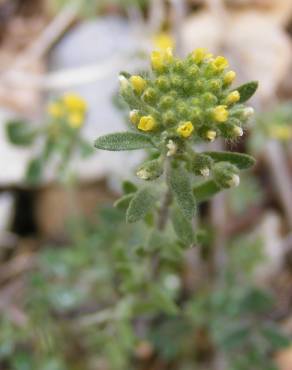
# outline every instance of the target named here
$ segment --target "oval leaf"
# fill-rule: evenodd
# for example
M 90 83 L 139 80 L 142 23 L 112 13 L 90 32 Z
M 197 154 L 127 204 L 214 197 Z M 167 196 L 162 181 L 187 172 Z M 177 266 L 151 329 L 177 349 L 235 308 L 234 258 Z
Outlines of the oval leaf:
M 216 162 L 220 162 L 225 161 L 223 162 L 228 162 L 234 165 L 239 169 L 246 169 L 253 166 L 256 162 L 254 158 L 249 155 L 235 152 L 226 152 L 222 151 L 224 152 L 205 152 L 204 154 L 209 156 L 210 157 Z
M 193 190 L 195 197 L 198 202 L 201 202 L 206 201 L 216 194 L 222 190 L 216 183 L 214 180 L 209 180 L 198 184 L 194 186 Z
M 236 90 L 240 93 L 240 98 L 239 103 L 243 103 L 250 99 L 254 94 L 256 91 L 258 87 L 258 82 L 256 81 L 252 81 L 242 85 L 235 89 Z
M 15 145 L 22 146 L 28 146 L 32 144 L 34 140 L 36 135 L 34 131 L 30 128 L 26 122 L 22 121 L 9 121 L 6 125 L 6 134 L 10 142 Z
M 191 219 L 194 215 L 196 210 L 196 204 L 193 192 L 192 191 L 190 179 L 188 172 L 184 168 L 180 167 L 178 168 L 171 168 L 168 178 L 169 185 L 176 199 L 177 203 L 183 214 L 187 219 Z
M 155 190 L 151 187 L 143 187 L 136 192 L 130 202 L 126 215 L 126 219 L 128 223 L 132 223 L 140 220 L 144 218 L 154 205 L 156 198 L 154 195 L 155 194 Z
M 144 135 L 138 133 L 126 132 L 122 132 L 118 133 L 114 133 L 102 136 L 96 139 L 94 146 L 99 149 L 111 151 L 134 150 L 148 148 L 153 148 L 154 146 L 150 138 Z

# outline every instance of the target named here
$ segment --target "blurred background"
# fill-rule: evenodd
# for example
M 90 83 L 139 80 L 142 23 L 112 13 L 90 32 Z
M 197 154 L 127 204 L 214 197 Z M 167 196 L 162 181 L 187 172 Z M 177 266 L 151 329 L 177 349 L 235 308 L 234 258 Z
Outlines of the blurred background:
M 0 370 L 85 370 L 173 370 L 207 369 L 222 370 L 292 370 L 292 211 L 292 0 L 0 0 Z M 121 300 L 121 292 L 127 292 L 128 287 L 120 286 L 120 281 L 135 281 L 138 273 L 132 265 L 134 257 L 127 247 L 138 245 L 140 236 L 146 234 L 144 228 L 125 225 L 123 213 L 110 207 L 122 191 L 121 182 L 129 178 L 135 181 L 134 169 L 144 153 L 111 153 L 92 150 L 93 142 L 99 135 L 115 131 L 123 131 L 128 125 L 127 110 L 118 96 L 118 76 L 120 71 L 139 72 L 149 68 L 149 51 L 175 46 L 176 54 L 183 57 L 197 47 L 203 47 L 215 54 L 226 56 L 237 74 L 236 85 L 251 80 L 259 80 L 259 90 L 250 103 L 257 113 L 239 142 L 217 144 L 216 149 L 245 152 L 256 157 L 257 165 L 243 176 L 240 186 L 217 196 L 212 201 L 201 204 L 200 221 L 206 231 L 202 237 L 203 255 L 215 246 L 215 269 L 225 269 L 230 275 L 229 285 L 218 283 L 214 289 L 214 307 L 206 312 L 206 291 L 200 291 L 201 282 L 216 272 L 203 268 L 198 252 L 188 251 L 178 260 L 171 255 L 171 269 L 163 283 L 174 295 L 178 294 L 187 317 L 175 319 L 166 314 L 140 320 L 132 317 L 128 310 L 128 300 Z M 47 128 L 51 118 L 50 104 L 68 92 L 76 94 L 86 101 L 87 111 L 77 151 L 65 132 L 66 144 L 56 144 L 56 154 L 46 157 Z M 269 345 L 259 336 L 261 320 L 278 328 L 268 333 Z M 133 270 L 126 276 L 117 274 L 115 269 L 121 260 Z M 233 330 L 232 324 L 243 316 L 249 330 Z M 242 298 L 249 299 L 246 310 L 241 316 Z M 234 353 L 244 353 L 245 362 L 233 357 Z M 63 151 L 67 144 L 75 150 Z

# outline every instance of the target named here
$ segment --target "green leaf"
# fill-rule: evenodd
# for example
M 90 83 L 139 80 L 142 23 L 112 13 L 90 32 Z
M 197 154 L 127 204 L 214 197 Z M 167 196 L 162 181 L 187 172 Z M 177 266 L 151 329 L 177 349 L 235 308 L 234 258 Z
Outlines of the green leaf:
M 240 93 L 240 98 L 239 103 L 243 103 L 250 99 L 254 94 L 256 91 L 258 87 L 258 81 L 251 81 L 247 83 L 242 85 L 235 89 L 236 90 Z
M 6 134 L 10 142 L 15 145 L 22 146 L 27 146 L 31 145 L 34 140 L 36 136 L 36 133 L 30 128 L 26 122 L 22 121 L 17 121 L 11 120 L 13 121 L 8 121 L 6 125 Z
M 135 194 L 126 194 L 115 201 L 114 206 L 114 207 L 122 210 L 126 210 L 129 206 L 130 202 L 132 199 L 134 195 Z
M 129 132 L 122 132 L 118 133 L 114 133 L 102 136 L 96 139 L 94 146 L 99 149 L 111 151 L 134 150 L 148 148 L 153 148 L 154 146 L 150 138 L 145 135 L 137 133 Z
M 174 301 L 173 300 L 168 294 L 165 290 L 163 290 L 158 287 L 153 285 L 151 288 L 151 293 L 150 291 L 151 296 L 151 300 L 152 300 L 157 309 L 161 310 L 167 314 L 172 315 L 176 315 L 178 312 L 178 308 Z
M 137 186 L 133 183 L 129 181 L 124 181 L 122 185 L 122 189 L 125 194 L 128 194 L 133 193 L 137 191 Z
M 144 218 L 154 205 L 156 200 L 156 198 L 154 195 L 155 191 L 153 187 L 143 187 L 136 192 L 130 202 L 126 215 L 126 219 L 128 223 L 132 223 L 140 220 Z
M 26 173 L 26 179 L 29 184 L 34 185 L 35 185 L 39 183 L 41 179 L 43 167 L 43 160 L 40 158 L 35 158 L 37 159 L 33 159 L 29 162 Z
M 190 177 L 187 171 L 182 167 L 176 168 L 171 168 L 170 172 L 168 176 L 168 181 L 171 189 L 176 199 L 177 203 L 183 214 L 187 219 L 191 219 L 194 215 L 196 210 L 196 204 L 194 195 L 192 191 Z
M 216 194 L 222 190 L 216 183 L 214 180 L 208 180 L 203 182 L 202 182 L 197 185 L 194 186 L 193 191 L 194 195 L 198 202 L 201 202 L 206 201 Z
M 190 246 L 193 243 L 194 239 L 194 235 L 192 226 L 191 222 L 187 219 L 186 218 L 178 208 L 177 208 L 172 211 L 171 216 L 172 224 L 177 236 L 186 246 Z
M 223 162 L 228 162 L 234 165 L 239 169 L 246 169 L 252 166 L 256 163 L 255 159 L 251 156 L 246 154 L 234 152 L 227 152 L 223 151 L 221 152 L 204 152 L 204 154 L 210 157 L 216 162 L 220 162 L 225 161 Z
M 262 330 L 262 334 L 274 349 L 278 349 L 289 346 L 290 342 L 291 343 L 287 336 L 286 336 L 280 332 L 280 331 L 277 327 L 270 325 L 265 327 Z

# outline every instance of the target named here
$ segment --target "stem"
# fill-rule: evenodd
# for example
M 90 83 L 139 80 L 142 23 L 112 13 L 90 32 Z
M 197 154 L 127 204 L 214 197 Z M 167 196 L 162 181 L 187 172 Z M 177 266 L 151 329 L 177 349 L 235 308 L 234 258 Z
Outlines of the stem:
M 162 204 L 158 212 L 157 225 L 157 230 L 162 231 L 165 229 L 169 216 L 169 208 L 172 202 L 172 195 L 167 183 L 167 179 L 169 170 L 169 160 L 166 160 L 165 171 L 165 175 L 167 187 Z M 154 278 L 158 275 L 159 267 L 159 255 L 156 251 L 152 257 L 152 272 Z

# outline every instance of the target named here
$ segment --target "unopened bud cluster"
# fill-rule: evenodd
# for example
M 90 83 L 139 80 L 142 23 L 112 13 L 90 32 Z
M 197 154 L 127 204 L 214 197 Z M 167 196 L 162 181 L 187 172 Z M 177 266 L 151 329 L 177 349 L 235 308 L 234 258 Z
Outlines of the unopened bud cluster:
M 121 94 L 131 109 L 130 120 L 138 131 L 159 135 L 166 132 L 168 139 L 177 138 L 184 140 L 193 138 L 212 142 L 219 136 L 229 139 L 235 139 L 243 135 L 243 126 L 253 112 L 251 107 L 246 108 L 240 101 L 240 94 L 238 90 L 233 90 L 231 86 L 236 76 L 236 72 L 228 70 L 228 60 L 222 56 L 214 57 L 203 49 L 197 49 L 182 60 L 173 56 L 171 49 L 162 52 L 154 51 L 151 55 L 152 72 L 150 76 L 135 75 L 128 77 L 120 76 Z

